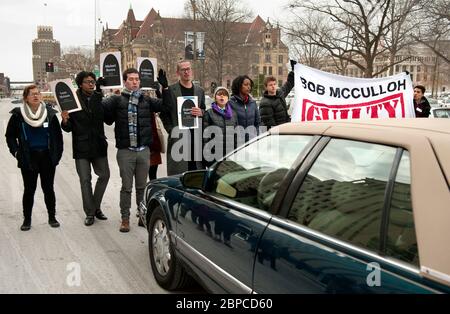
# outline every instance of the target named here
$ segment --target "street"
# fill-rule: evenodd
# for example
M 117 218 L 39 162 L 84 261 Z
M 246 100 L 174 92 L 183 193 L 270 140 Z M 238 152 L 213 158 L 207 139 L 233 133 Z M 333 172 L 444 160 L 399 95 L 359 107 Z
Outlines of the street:
M 47 224 L 47 214 L 43 198 L 43 194 L 39 184 L 36 192 L 32 220 L 32 229 L 26 233 L 19 230 L 23 220 L 22 209 L 22 199 L 23 187 L 21 175 L 15 160 L 9 152 L 4 135 L 10 115 L 9 111 L 17 105 L 11 104 L 9 100 L 0 100 L 0 119 L 2 127 L 2 136 L 0 154 L 0 162 L 2 166 L 0 170 L 0 249 L 0 293 L 29 293 L 33 294 L 52 293 L 89 294 L 93 293 L 146 294 L 168 293 L 157 285 L 153 277 L 148 256 L 147 231 L 137 226 L 136 208 L 132 207 L 131 232 L 127 234 L 119 233 L 120 218 L 119 195 L 121 183 L 115 155 L 114 138 L 114 131 L 112 127 L 105 127 L 109 145 L 108 155 L 111 173 L 109 184 L 103 200 L 102 210 L 109 219 L 105 221 L 96 220 L 95 224 L 89 228 L 84 225 L 85 216 L 82 208 L 81 193 L 72 153 L 71 135 L 64 132 L 64 152 L 63 157 L 56 171 L 55 186 L 57 205 L 57 218 L 61 224 L 61 228 L 53 229 Z M 163 175 L 166 171 L 162 166 L 158 175 Z M 134 191 L 132 204 L 135 204 Z M 93 184 L 97 176 L 93 175 Z

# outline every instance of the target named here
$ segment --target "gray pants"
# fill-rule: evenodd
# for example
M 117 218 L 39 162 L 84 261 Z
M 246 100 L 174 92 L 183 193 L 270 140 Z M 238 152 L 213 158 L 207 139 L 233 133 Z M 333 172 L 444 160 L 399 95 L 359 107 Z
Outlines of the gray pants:
M 132 190 L 133 186 L 133 178 L 135 179 L 136 191 L 136 205 L 139 206 L 140 202 L 143 200 L 144 192 L 146 186 L 148 173 L 150 165 L 150 149 L 146 148 L 144 151 L 138 152 L 134 152 L 127 149 L 120 149 L 117 153 L 117 161 L 119 166 L 121 179 L 122 179 L 122 186 L 120 194 L 120 206 L 122 219 L 129 219 L 130 215 Z
M 107 156 L 102 158 L 99 158 L 90 160 L 86 159 L 79 159 L 75 161 L 76 165 L 76 169 L 80 180 L 81 190 L 82 194 L 83 206 L 86 216 L 94 216 L 97 210 L 101 210 L 101 204 L 110 176 L 109 166 Z M 94 192 L 92 190 L 91 164 L 95 174 L 98 176 Z

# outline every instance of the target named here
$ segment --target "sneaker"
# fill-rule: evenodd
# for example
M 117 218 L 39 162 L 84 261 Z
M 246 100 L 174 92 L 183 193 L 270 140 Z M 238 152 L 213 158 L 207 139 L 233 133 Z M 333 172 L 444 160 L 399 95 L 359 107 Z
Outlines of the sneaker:
M 120 227 L 120 232 L 124 233 L 128 233 L 130 230 L 130 228 L 129 219 L 123 219 Z
M 24 219 L 24 221 L 21 227 L 21 231 L 29 231 L 31 228 L 31 219 Z
M 52 228 L 56 228 L 60 227 L 60 223 L 57 221 L 55 217 L 52 217 L 51 219 L 50 217 L 48 222 L 49 224 Z

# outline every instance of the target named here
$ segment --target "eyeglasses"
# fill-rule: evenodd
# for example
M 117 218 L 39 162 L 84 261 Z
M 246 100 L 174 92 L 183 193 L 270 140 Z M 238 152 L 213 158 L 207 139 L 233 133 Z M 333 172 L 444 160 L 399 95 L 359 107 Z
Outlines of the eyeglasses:
M 180 72 L 187 72 L 191 71 L 191 68 L 184 68 L 180 69 Z
M 34 97 L 36 96 L 40 96 L 42 94 L 39 92 L 35 92 L 33 93 L 29 93 L 28 97 L 29 96 Z
M 97 82 L 94 80 L 84 80 L 83 83 L 86 84 L 94 84 Z

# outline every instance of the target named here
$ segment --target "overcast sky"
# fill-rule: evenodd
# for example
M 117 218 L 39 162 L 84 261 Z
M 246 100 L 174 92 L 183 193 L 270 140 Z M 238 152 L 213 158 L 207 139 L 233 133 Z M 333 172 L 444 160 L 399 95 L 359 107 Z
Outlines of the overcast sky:
M 12 81 L 32 81 L 32 40 L 37 37 L 37 25 L 53 25 L 54 38 L 60 41 L 62 47 L 73 46 L 93 47 L 94 40 L 95 0 L 1 0 L 0 9 L 0 71 L 10 77 Z M 185 0 L 167 0 L 163 1 L 149 0 L 97 0 L 97 16 L 105 25 L 107 21 L 110 28 L 118 28 L 124 19 L 131 4 L 138 20 L 143 20 L 153 6 L 164 17 L 182 17 Z M 259 14 L 265 21 L 269 16 L 271 20 L 282 19 L 286 13 L 285 5 L 289 0 L 242 0 L 253 12 L 255 16 Z M 97 23 L 98 37 L 101 30 L 101 24 Z

